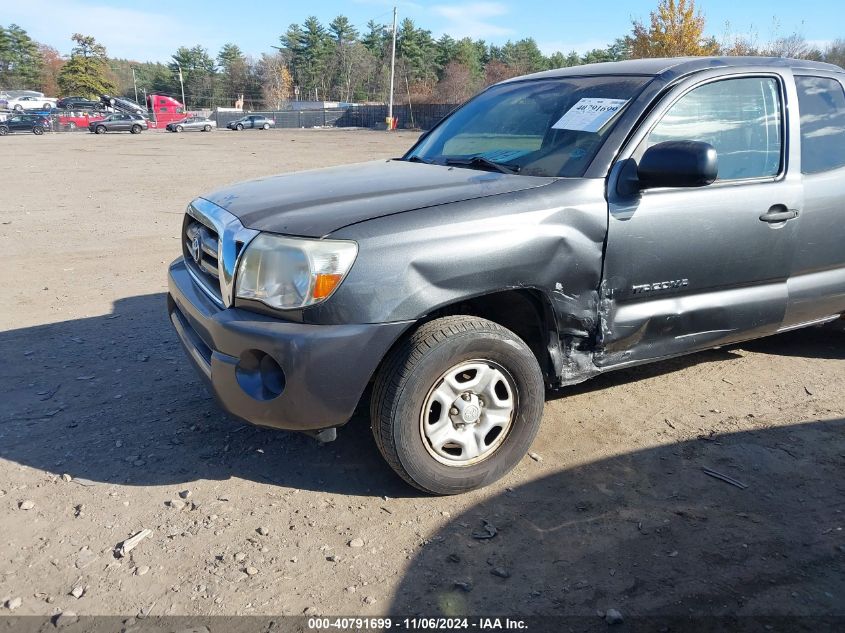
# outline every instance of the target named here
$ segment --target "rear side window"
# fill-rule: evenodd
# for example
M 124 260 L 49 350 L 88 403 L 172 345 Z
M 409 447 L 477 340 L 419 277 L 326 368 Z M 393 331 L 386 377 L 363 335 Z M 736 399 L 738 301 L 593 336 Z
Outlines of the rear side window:
M 722 80 L 706 84 L 690 91 L 676 102 L 653 129 L 647 140 L 648 147 L 664 141 L 687 140 L 707 142 L 716 149 L 718 156 L 718 180 L 723 181 L 777 176 L 780 170 L 782 151 L 782 110 L 778 82 L 773 78 L 754 77 Z
M 845 91 L 839 82 L 829 78 L 800 76 L 795 78 L 800 112 L 801 142 L 801 164 L 803 173 L 808 174 L 823 172 L 845 166 Z

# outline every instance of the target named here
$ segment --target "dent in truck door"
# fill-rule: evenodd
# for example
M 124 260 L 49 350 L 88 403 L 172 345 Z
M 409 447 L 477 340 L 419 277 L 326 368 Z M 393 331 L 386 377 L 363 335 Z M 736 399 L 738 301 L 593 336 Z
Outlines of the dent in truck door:
M 773 333 L 782 325 L 787 303 L 787 284 L 798 219 L 772 223 L 761 217 L 773 210 L 799 210 L 802 200 L 801 176 L 790 173 L 784 95 L 792 77 L 758 73 L 754 75 L 717 76 L 689 79 L 672 90 L 636 133 L 613 170 L 621 169 L 624 159 L 638 160 L 649 146 L 668 140 L 691 140 L 709 142 L 718 152 L 719 174 L 717 181 L 705 187 L 652 189 L 624 197 L 609 186 L 609 221 L 603 289 L 606 309 L 602 348 L 596 364 L 606 366 L 659 358 Z
M 797 246 L 788 285 L 789 301 L 784 327 L 792 327 L 845 313 L 845 93 L 842 73 L 819 73 L 795 77 L 800 121 L 801 169 L 804 185 L 805 202 L 797 233 Z

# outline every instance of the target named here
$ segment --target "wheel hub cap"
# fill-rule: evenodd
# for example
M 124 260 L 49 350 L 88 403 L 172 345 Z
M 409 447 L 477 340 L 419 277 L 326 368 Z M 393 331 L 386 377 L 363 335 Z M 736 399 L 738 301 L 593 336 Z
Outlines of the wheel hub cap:
M 472 393 L 468 393 L 459 398 L 453 403 L 453 409 L 458 409 L 458 415 L 451 416 L 454 424 L 457 425 L 466 424 L 466 425 L 478 423 L 481 417 L 482 409 L 478 396 Z
M 492 361 L 475 360 L 461 363 L 448 370 L 434 384 L 425 400 L 421 414 L 420 427 L 422 437 L 428 451 L 438 461 L 453 466 L 468 466 L 488 458 L 501 445 L 511 428 L 516 411 L 517 393 L 515 383 L 507 370 Z

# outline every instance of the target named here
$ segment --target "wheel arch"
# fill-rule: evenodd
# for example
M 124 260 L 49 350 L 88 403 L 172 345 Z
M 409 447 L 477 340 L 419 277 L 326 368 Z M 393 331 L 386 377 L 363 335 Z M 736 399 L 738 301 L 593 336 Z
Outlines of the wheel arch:
M 572 336 L 565 325 L 575 318 L 571 313 L 561 317 L 553 297 L 537 287 L 499 290 L 475 296 L 462 298 L 438 307 L 419 318 L 416 322 L 401 333 L 385 353 L 371 376 L 370 383 L 378 375 L 386 359 L 391 355 L 392 351 L 417 329 L 426 323 L 445 316 L 465 315 L 483 318 L 509 329 L 522 339 L 534 354 L 546 382 L 550 385 L 559 384 L 573 363 L 572 357 L 574 348 L 591 344 L 592 340 L 585 331 L 581 337 Z M 568 342 L 577 339 L 582 342 L 578 345 Z

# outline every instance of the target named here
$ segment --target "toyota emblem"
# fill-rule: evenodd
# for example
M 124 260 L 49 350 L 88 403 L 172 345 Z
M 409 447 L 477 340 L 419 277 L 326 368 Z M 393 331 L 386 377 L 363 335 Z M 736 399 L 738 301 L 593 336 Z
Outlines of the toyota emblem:
M 201 243 L 198 235 L 195 235 L 192 240 L 191 247 L 191 254 L 195 262 L 198 264 L 200 263 L 202 251 L 201 247 Z

